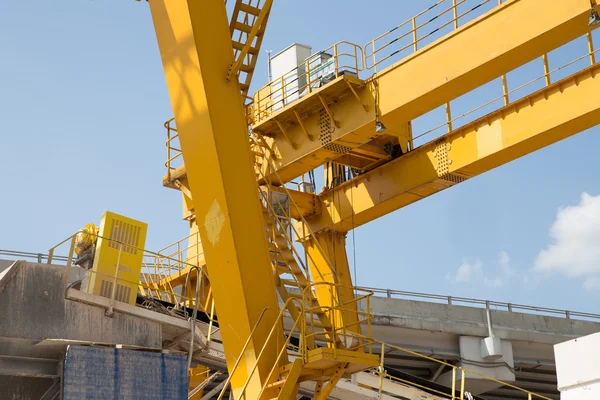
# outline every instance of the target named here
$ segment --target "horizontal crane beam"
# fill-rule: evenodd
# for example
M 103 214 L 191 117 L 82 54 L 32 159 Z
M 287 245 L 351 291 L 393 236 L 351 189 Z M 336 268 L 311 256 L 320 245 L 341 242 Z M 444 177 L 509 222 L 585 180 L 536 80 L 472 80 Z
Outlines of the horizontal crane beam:
M 596 125 L 600 122 L 600 64 L 596 64 L 528 96 L 416 149 L 409 153 L 320 195 L 322 215 L 306 218 L 313 232 L 327 229 L 347 231 L 426 197 L 573 135 Z
M 546 0 L 508 0 L 490 11 L 384 70 L 365 82 L 358 83 L 352 78 L 345 76 L 288 105 L 271 116 L 254 124 L 253 129 L 267 139 L 277 157 L 275 161 L 277 169 L 266 180 L 287 182 L 329 160 L 358 159 L 362 156 L 356 152 L 360 146 L 376 141 L 383 135 L 391 135 L 401 139 L 407 137 L 407 125 L 409 121 L 470 91 L 588 32 L 589 0 L 563 0 L 550 3 Z M 388 127 L 386 133 L 376 133 L 375 128 L 376 116 Z M 326 124 L 332 118 L 335 123 Z

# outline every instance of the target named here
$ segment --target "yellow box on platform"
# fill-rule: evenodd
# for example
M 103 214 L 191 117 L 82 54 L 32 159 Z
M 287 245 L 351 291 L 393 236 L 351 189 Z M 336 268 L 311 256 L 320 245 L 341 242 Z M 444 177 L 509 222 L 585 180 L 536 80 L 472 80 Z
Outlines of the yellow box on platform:
M 109 298 L 113 297 L 113 286 L 116 281 L 114 293 L 115 300 L 135 305 L 143 258 L 143 250 L 145 243 L 148 224 L 107 211 L 102 216 L 92 270 L 87 290 L 89 293 Z

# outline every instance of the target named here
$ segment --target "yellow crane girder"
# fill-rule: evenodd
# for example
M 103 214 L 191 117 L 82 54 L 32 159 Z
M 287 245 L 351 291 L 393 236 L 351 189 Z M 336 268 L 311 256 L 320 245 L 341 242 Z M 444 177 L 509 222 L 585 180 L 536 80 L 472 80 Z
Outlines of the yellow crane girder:
M 345 232 L 443 190 L 594 126 L 600 122 L 600 64 L 595 64 L 583 70 L 416 149 L 409 153 L 318 196 L 321 214 L 306 218 L 313 232 L 328 229 Z
M 407 128 L 408 122 L 582 35 L 589 31 L 590 0 L 564 0 L 549 2 L 545 0 L 508 0 L 481 16 L 378 73 L 363 83 L 351 77 L 341 76 L 334 82 L 294 102 L 253 125 L 253 129 L 267 139 L 277 157 L 273 163 L 275 170 L 266 170 L 267 180 L 288 182 L 332 159 L 351 166 L 352 161 L 364 158 L 365 146 L 383 134 L 376 132 L 376 120 L 382 121 L 388 129 L 384 134 L 399 136 L 405 150 L 409 135 Z M 328 114 L 334 117 L 337 127 L 319 140 L 310 140 L 321 132 L 322 116 L 315 109 L 316 96 L 325 102 Z M 356 98 L 343 81 L 353 82 Z M 345 87 L 346 93 L 340 92 Z

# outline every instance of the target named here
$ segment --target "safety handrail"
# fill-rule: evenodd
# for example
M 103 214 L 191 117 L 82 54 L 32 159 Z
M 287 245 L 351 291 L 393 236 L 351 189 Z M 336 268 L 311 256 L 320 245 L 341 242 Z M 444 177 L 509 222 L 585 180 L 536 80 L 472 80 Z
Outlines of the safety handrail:
M 434 392 L 452 400 L 464 400 L 466 391 L 466 377 L 468 373 L 479 377 L 485 380 L 491 381 L 521 392 L 527 395 L 528 400 L 538 399 L 549 400 L 553 400 L 545 396 L 530 391 L 517 386 L 497 379 L 471 370 L 463 367 L 457 366 L 441 360 L 410 350 L 375 339 L 371 338 L 364 338 L 380 345 L 380 365 L 378 370 L 371 371 L 380 376 L 379 392 L 383 393 L 383 379 L 387 378 L 395 380 L 430 391 Z M 443 366 L 452 368 L 452 384 L 450 393 L 443 392 L 392 376 L 385 372 L 385 349 L 391 349 L 405 353 L 421 359 L 425 359 Z M 456 379 L 458 370 L 461 374 L 460 389 L 456 388 Z M 457 397 L 456 390 L 460 390 Z
M 270 343 L 271 338 L 278 333 L 283 325 L 283 319 L 285 315 L 285 311 L 292 303 L 296 302 L 299 310 L 305 310 L 299 300 L 290 297 L 281 308 L 260 351 L 257 356 L 254 364 L 248 373 L 246 380 L 243 386 L 240 390 L 240 394 L 237 400 L 245 396 L 245 392 L 250 382 L 253 375 L 257 368 L 262 356 Z M 243 346 L 236 361 L 231 369 L 219 396 L 217 400 L 221 400 L 228 389 L 235 374 L 254 334 L 262 322 L 267 312 L 276 312 L 271 308 L 265 308 L 259 316 Z M 286 349 L 292 337 L 292 333 L 298 325 L 303 316 L 303 311 L 299 315 L 294 321 L 293 327 L 290 332 L 287 339 L 284 343 L 281 350 L 278 354 L 277 363 L 276 361 L 266 381 L 269 382 L 273 372 L 280 364 L 280 360 Z M 299 325 L 302 329 L 302 324 Z
M 422 299 L 436 300 L 448 305 L 466 304 L 496 307 L 504 309 L 508 312 L 515 312 L 516 310 L 531 311 L 538 313 L 542 313 L 551 314 L 564 317 L 570 319 L 573 317 L 580 317 L 600 320 L 600 314 L 597 314 L 550 308 L 504 302 L 454 296 L 448 296 L 416 292 L 366 287 L 362 287 L 361 289 L 369 290 L 373 292 L 375 297 L 381 297 L 376 294 L 382 294 L 389 298 L 394 298 L 394 296 Z
M 364 336 L 361 332 L 361 325 L 366 324 L 367 330 L 366 337 L 372 337 L 371 322 L 373 315 L 371 312 L 370 299 L 375 293 L 371 290 L 343 285 L 330 282 L 312 282 L 302 290 L 303 305 L 305 305 L 306 313 L 312 315 L 311 311 L 317 309 L 328 314 L 332 326 L 330 331 L 325 330 L 319 331 L 316 329 L 321 325 L 315 325 L 313 317 L 306 320 L 306 326 L 305 339 L 313 339 L 318 341 L 319 336 L 333 335 L 331 347 L 335 350 L 337 349 L 336 338 L 343 338 L 345 343 L 342 349 L 349 350 L 355 350 L 362 349 L 370 353 L 372 352 L 371 343 L 370 341 L 363 342 Z M 329 291 L 332 304 L 319 304 L 312 307 L 310 301 L 314 294 L 320 287 L 324 287 Z M 340 302 L 340 298 L 336 295 L 342 290 L 351 291 L 354 297 L 344 302 Z M 354 322 L 347 323 L 344 319 L 349 315 L 353 315 Z M 360 305 L 364 300 L 365 304 L 365 311 L 360 310 Z M 356 345 L 352 344 L 353 339 L 361 339 Z M 350 346 L 347 345 L 350 338 Z M 361 292 L 360 296 L 357 292 Z
M 172 177 L 172 172 L 178 168 L 172 165 L 174 161 L 182 157 L 182 150 L 178 147 L 174 147 L 173 141 L 178 140 L 179 136 L 177 128 L 172 125 L 176 119 L 172 118 L 164 123 L 164 126 L 167 131 L 167 139 L 165 143 L 167 150 L 167 159 L 164 164 L 167 170 L 167 177 L 170 182 Z
M 176 259 L 116 240 L 107 238 L 97 234 L 90 234 L 97 238 L 101 238 L 105 240 L 110 240 L 119 246 L 119 255 L 124 246 L 138 251 L 143 253 L 141 275 L 141 281 L 128 283 L 138 285 L 141 290 L 148 290 L 147 296 L 161 300 L 166 300 L 161 296 L 153 296 L 152 292 L 159 293 L 167 295 L 171 302 L 176 303 L 177 299 L 189 301 L 189 304 L 193 304 L 192 299 L 177 293 L 171 285 L 167 285 L 169 290 L 162 290 L 160 279 L 181 271 L 187 268 L 191 269 L 194 265 L 185 261 Z M 75 241 L 79 231 L 52 247 L 49 251 L 48 264 L 52 264 L 54 250 L 66 243 L 70 241 L 70 249 L 67 257 L 67 261 L 66 265 L 67 269 L 72 268 L 73 255 L 75 247 Z M 204 269 L 200 268 L 203 278 L 209 279 Z M 153 260 L 152 265 L 146 262 L 147 257 Z M 114 277 L 118 276 L 118 271 L 115 271 Z M 211 315 L 215 312 L 212 309 Z
M 448 126 L 450 132 L 455 122 L 499 101 L 504 99 L 504 106 L 509 106 L 517 101 L 509 102 L 509 96 L 544 79 L 545 83 L 544 89 L 552 85 L 551 79 L 552 75 L 586 58 L 590 57 L 590 67 L 596 63 L 595 56 L 600 50 L 600 49 L 594 50 L 590 34 L 588 32 L 587 37 L 590 51 L 558 67 L 551 70 L 548 67 L 547 55 L 542 56 L 544 63 L 544 73 L 533 79 L 513 89 L 508 90 L 503 81 L 503 93 L 496 97 L 456 117 L 452 117 L 449 105 L 447 115 L 448 117 L 446 121 L 422 133 L 415 135 L 411 140 L 411 148 L 414 148 L 414 141 L 430 134 L 444 127 Z M 571 75 L 572 76 L 578 73 L 577 72 Z
M 377 66 L 408 49 L 412 48 L 414 54 L 419 48 L 419 43 L 437 33 L 448 26 L 452 24 L 454 29 L 458 29 L 459 25 L 459 20 L 470 14 L 492 0 L 482 0 L 474 6 L 465 12 L 459 14 L 459 7 L 470 0 L 453 0 L 451 5 L 419 25 L 416 20 L 449 0 L 439 0 L 431 6 L 393 28 L 370 41 L 363 46 L 363 51 L 365 58 L 365 69 L 372 69 L 376 72 Z M 431 31 L 419 37 L 418 31 L 434 23 L 452 11 L 452 18 L 439 26 L 433 27 Z M 405 45 L 392 51 L 382 58 L 378 59 L 377 55 L 395 44 L 399 44 L 401 40 L 410 36 L 413 40 Z M 410 24 L 410 30 L 396 37 L 390 38 L 385 44 L 378 46 L 377 42 L 389 37 L 393 33 Z M 502 0 L 498 0 L 498 5 L 502 4 Z M 371 63 L 367 62 L 372 59 Z
M 364 58 L 363 49 L 358 45 L 345 41 L 339 41 L 328 48 L 312 55 L 299 65 L 278 78 L 271 81 L 254 93 L 252 109 L 253 116 L 252 121 L 259 122 L 267 118 L 275 112 L 318 88 L 314 85 L 319 83 L 321 79 L 317 75 L 333 67 L 332 74 L 337 78 L 348 71 L 357 77 L 364 68 Z M 324 54 L 332 57 L 321 62 L 321 58 Z M 312 81 L 315 77 L 319 81 Z M 318 61 L 316 66 L 311 65 Z
M 301 222 L 303 226 L 303 230 L 307 232 L 308 236 L 315 237 L 315 234 L 303 215 L 300 208 L 285 185 L 281 186 L 290 201 L 290 205 L 294 207 L 300 216 L 299 222 Z M 250 136 L 250 141 L 261 153 L 264 159 L 269 163 L 268 167 L 272 170 L 277 179 L 281 181 L 281 179 L 273 163 L 273 159 L 268 156 L 262 145 L 258 143 L 258 139 L 253 135 Z M 261 179 L 265 180 L 267 186 L 271 186 L 272 182 L 268 179 L 260 166 L 256 166 Z M 311 254 L 307 252 L 307 256 L 322 277 L 323 277 L 322 273 L 319 270 L 317 264 Z M 337 280 L 337 275 L 330 260 L 324 257 L 324 259 L 330 271 L 334 271 L 334 275 Z M 295 224 L 292 224 L 292 232 L 298 237 L 302 237 Z M 323 254 L 327 254 L 317 240 L 315 240 L 315 244 L 318 250 Z M 278 198 L 274 197 L 278 203 L 281 209 L 285 209 Z M 293 243 L 289 237 L 288 239 L 289 243 Z

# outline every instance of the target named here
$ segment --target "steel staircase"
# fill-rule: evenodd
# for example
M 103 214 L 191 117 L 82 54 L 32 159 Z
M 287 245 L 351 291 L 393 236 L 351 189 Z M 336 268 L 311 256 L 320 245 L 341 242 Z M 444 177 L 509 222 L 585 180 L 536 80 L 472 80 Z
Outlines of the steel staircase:
M 257 61 L 272 4 L 272 0 L 236 0 L 232 13 L 230 23 L 230 29 L 234 54 L 234 64 L 231 66 L 228 77 L 232 78 L 233 75 L 237 75 L 240 85 L 241 93 L 245 99 L 247 97 L 250 85 Z

